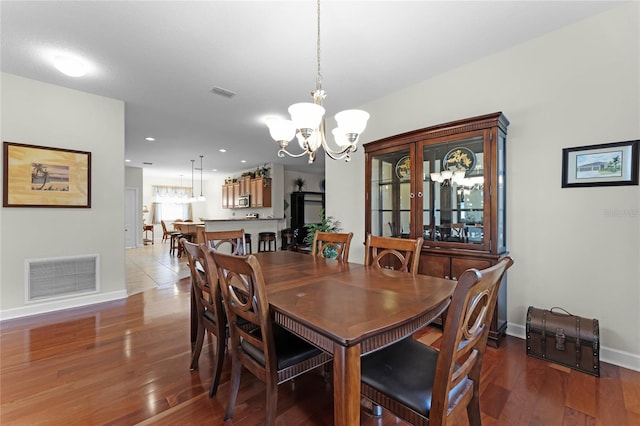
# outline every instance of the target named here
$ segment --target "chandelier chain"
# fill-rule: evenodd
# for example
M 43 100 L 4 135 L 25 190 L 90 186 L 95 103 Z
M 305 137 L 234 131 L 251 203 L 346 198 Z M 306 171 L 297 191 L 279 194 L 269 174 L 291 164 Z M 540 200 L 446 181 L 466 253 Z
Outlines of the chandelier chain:
M 321 63 L 321 56 L 320 33 L 320 0 L 317 0 L 317 58 L 317 66 L 316 89 L 318 90 L 322 90 L 322 86 Z

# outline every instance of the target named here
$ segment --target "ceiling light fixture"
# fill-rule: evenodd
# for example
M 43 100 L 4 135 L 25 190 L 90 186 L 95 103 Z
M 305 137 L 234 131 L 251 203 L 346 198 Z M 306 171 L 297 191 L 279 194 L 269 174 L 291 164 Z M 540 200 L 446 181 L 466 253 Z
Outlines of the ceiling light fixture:
M 73 77 L 80 77 L 86 75 L 86 68 L 84 64 L 79 60 L 73 57 L 66 55 L 56 55 L 53 60 L 55 67 L 61 72 L 66 75 Z
M 191 159 L 193 160 L 190 160 L 192 164 L 192 181 L 191 192 L 191 196 L 189 200 L 189 202 L 195 202 L 196 200 L 196 199 L 193 192 L 194 180 L 194 164 L 195 160 Z
M 206 199 L 203 194 L 203 182 L 202 178 L 203 170 L 203 156 L 201 153 L 200 158 L 200 163 L 201 161 L 200 168 L 200 180 L 201 190 L 200 195 L 197 200 L 203 202 L 207 200 Z
M 362 110 L 345 110 L 335 115 L 338 127 L 332 131 L 339 150 L 331 150 L 327 144 L 323 118 L 325 110 L 321 105 L 327 93 L 322 89 L 322 79 L 320 69 L 320 0 L 317 0 L 317 65 L 316 88 L 311 93 L 314 103 L 297 103 L 290 106 L 287 110 L 291 116 L 291 120 L 272 117 L 266 121 L 271 136 L 280 146 L 278 156 L 283 158 L 286 154 L 293 157 L 309 156 L 308 164 L 314 163 L 318 149 L 321 145 L 328 156 L 335 160 L 341 159 L 350 160 L 350 154 L 356 151 L 358 137 L 365 130 L 370 114 Z M 293 154 L 287 150 L 288 143 L 296 136 L 303 153 Z

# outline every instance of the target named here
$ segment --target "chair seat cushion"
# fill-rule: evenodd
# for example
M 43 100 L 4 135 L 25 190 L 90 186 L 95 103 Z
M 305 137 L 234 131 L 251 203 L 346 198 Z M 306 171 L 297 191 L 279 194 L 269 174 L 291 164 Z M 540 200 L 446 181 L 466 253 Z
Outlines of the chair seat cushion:
M 274 340 L 277 359 L 277 369 L 281 370 L 299 363 L 304 360 L 319 355 L 322 351 L 309 343 L 291 333 L 278 325 L 274 324 L 273 329 Z M 265 365 L 265 358 L 262 351 L 244 340 L 241 343 L 242 349 L 250 356 L 263 366 Z M 261 330 L 258 328 L 250 332 L 260 338 Z
M 438 351 L 411 338 L 407 338 L 388 347 L 361 358 L 361 378 L 362 382 L 395 399 L 426 417 L 429 417 L 435 372 L 439 353 Z M 460 393 L 467 388 L 469 379 L 463 379 L 450 393 L 450 401 L 456 400 Z

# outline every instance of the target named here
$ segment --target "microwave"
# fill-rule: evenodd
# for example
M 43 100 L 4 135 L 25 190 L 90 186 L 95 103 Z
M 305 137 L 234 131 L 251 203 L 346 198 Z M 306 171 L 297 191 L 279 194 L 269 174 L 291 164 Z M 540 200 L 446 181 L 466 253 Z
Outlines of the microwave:
M 249 208 L 250 206 L 250 195 L 240 195 L 238 199 L 238 207 L 243 208 Z

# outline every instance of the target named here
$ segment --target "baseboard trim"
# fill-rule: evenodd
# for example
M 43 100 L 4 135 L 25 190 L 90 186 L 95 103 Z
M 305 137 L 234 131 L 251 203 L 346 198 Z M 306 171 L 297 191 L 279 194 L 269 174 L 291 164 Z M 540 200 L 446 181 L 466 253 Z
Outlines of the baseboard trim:
M 120 290 L 114 292 L 94 294 L 85 296 L 58 300 L 36 304 L 31 304 L 17 308 L 9 309 L 0 311 L 0 321 L 19 318 L 46 313 L 96 304 L 116 300 L 124 299 L 128 296 L 126 290 Z
M 640 371 L 640 354 L 635 354 L 611 348 L 605 347 L 601 345 L 600 350 L 600 360 L 621 367 L 636 371 Z M 526 330 L 525 326 L 518 324 L 508 323 L 507 330 L 508 335 L 522 339 L 526 339 Z

